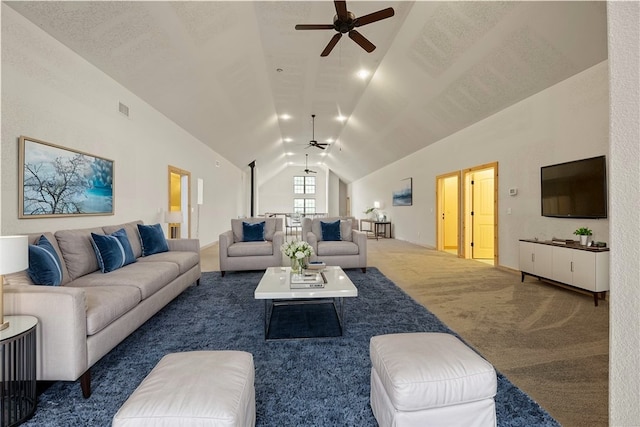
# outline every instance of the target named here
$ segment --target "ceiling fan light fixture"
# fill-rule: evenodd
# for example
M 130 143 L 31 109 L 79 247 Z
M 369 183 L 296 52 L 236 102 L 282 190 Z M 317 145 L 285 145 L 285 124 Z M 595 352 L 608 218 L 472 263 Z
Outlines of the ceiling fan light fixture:
M 335 0 L 334 3 L 336 11 L 332 24 L 299 24 L 295 26 L 295 30 L 335 30 L 336 32 L 325 47 L 320 56 L 325 57 L 329 55 L 344 33 L 363 49 L 369 53 L 373 52 L 377 47 L 354 28 L 356 28 L 394 16 L 394 12 L 393 8 L 387 8 L 359 17 L 347 10 L 346 0 Z
M 345 116 L 340 115 L 336 117 L 336 121 L 337 120 L 343 123 L 347 121 L 347 117 Z
M 291 119 L 291 115 L 287 114 L 282 114 L 281 116 L 280 114 L 280 119 L 284 120 L 288 120 Z

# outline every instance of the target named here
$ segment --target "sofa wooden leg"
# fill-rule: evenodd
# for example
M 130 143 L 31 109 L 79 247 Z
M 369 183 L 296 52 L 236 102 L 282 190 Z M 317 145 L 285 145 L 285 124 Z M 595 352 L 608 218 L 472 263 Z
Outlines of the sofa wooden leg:
M 91 380 L 90 369 L 88 369 L 80 378 L 81 387 L 83 396 L 86 399 L 90 397 L 91 393 Z
M 225 273 L 225 271 L 221 271 L 221 277 L 224 277 Z
M 364 268 L 361 268 L 363 273 L 366 273 L 366 267 L 362 267 Z
M 197 279 L 196 284 L 196 286 L 199 286 L 200 284 L 200 279 Z

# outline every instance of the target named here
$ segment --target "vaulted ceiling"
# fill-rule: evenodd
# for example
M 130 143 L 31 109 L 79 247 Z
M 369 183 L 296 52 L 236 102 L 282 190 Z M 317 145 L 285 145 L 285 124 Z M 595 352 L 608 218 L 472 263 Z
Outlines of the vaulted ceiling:
M 6 3 L 240 168 L 255 160 L 262 179 L 268 179 L 291 163 L 302 166 L 308 153 L 310 166 L 327 168 L 347 182 L 356 180 L 598 63 L 607 59 L 606 2 L 483 2 L 436 2 L 356 1 L 347 1 L 347 8 L 358 17 L 391 6 L 396 16 L 357 28 L 377 48 L 369 54 L 345 35 L 327 57 L 319 57 L 335 30 L 295 31 L 295 24 L 331 24 L 336 11 L 333 2 L 287 1 L 200 1 L 188 2 L 30 1 Z M 325 151 L 307 145 L 312 136 L 311 114 L 315 114 L 315 139 L 319 142 L 332 141 Z M 355 74 L 362 68 L 372 73 L 363 80 Z

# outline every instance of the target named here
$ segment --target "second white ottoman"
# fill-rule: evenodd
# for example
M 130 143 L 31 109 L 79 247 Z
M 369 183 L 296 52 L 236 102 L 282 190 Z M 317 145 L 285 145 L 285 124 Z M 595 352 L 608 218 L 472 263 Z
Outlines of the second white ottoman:
M 112 425 L 117 427 L 146 426 L 229 426 L 242 427 L 255 425 L 255 408 L 254 367 L 253 358 L 250 353 L 239 351 L 193 351 L 169 354 L 163 357 L 132 394 L 115 415 Z
M 383 335 L 372 337 L 370 343 L 370 354 L 372 365 L 370 402 L 375 417 L 381 427 L 394 426 L 433 426 L 496 427 L 496 417 L 494 397 L 497 390 L 497 379 L 494 367 L 454 336 L 440 333 L 407 333 Z

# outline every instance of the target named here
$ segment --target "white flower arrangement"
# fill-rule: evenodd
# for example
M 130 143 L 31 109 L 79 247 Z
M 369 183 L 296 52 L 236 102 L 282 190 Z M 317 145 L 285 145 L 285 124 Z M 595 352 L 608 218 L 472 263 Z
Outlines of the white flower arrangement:
M 281 247 L 282 252 L 283 250 L 284 255 L 290 258 L 294 258 L 300 259 L 309 257 L 314 255 L 314 251 L 311 245 L 304 241 L 295 241 L 284 243 Z

